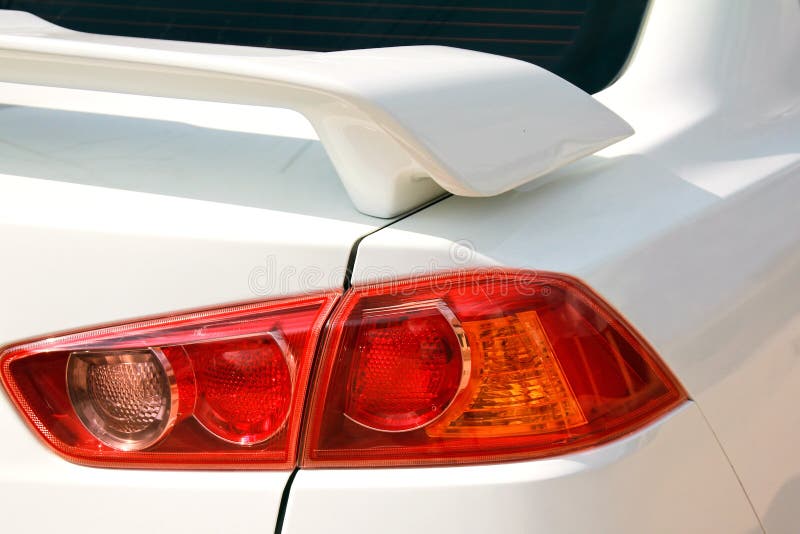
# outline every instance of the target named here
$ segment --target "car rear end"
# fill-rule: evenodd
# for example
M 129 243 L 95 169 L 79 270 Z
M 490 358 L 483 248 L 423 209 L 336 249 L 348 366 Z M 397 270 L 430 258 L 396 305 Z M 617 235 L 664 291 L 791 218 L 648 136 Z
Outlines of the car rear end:
M 722 275 L 708 294 L 693 281 L 697 302 L 672 302 L 663 283 L 702 248 L 694 239 L 768 204 L 779 220 L 793 217 L 797 157 L 738 169 L 736 183 L 715 181 L 714 156 L 689 150 L 730 129 L 714 121 L 744 107 L 762 120 L 716 154 L 720 160 L 784 131 L 796 142 L 793 83 L 775 83 L 771 101 L 733 100 L 692 68 L 664 61 L 676 84 L 670 117 L 649 114 L 645 96 L 658 43 L 688 15 L 702 31 L 701 15 L 725 8 L 720 2 L 694 8 L 654 1 L 630 62 L 619 81 L 593 98 L 544 76 L 537 98 L 509 94 L 505 108 L 497 96 L 527 79 L 528 68 L 437 49 L 334 55 L 68 35 L 23 17 L 8 22 L 3 56 L 11 67 L 1 86 L 0 238 L 5 255 L 0 272 L 0 372 L 7 395 L 0 404 L 0 510 L 9 531 L 369 532 L 758 532 L 768 516 L 746 491 L 703 407 L 717 403 L 733 369 L 712 358 L 705 364 L 684 347 L 712 328 L 699 318 L 744 282 Z M 775 263 L 797 242 L 791 233 L 758 258 Z M 709 63 L 738 28 L 725 27 L 704 48 Z M 428 68 L 426 80 L 376 67 L 382 62 Z M 798 21 L 797 4 L 761 12 L 760 32 L 785 11 Z M 552 121 L 550 129 L 528 133 L 524 108 Z M 778 39 L 776 56 L 790 58 L 794 43 Z M 476 134 L 475 121 L 487 121 L 486 132 L 505 132 L 501 138 Z M 314 75 L 296 78 L 291 66 L 299 63 Z M 696 49 L 686 45 L 674 52 L 685 60 Z M 463 107 L 484 98 L 499 107 Z M 163 87 L 140 85 L 165 74 Z M 266 81 L 264 101 L 251 81 Z M 144 50 L 143 55 L 113 56 L 120 50 Z M 713 250 L 739 250 L 727 241 Z

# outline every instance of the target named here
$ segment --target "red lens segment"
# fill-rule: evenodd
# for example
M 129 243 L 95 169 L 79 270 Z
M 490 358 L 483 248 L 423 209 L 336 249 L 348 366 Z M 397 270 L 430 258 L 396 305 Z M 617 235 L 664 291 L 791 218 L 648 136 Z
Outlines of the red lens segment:
M 286 343 L 280 334 L 274 332 L 258 337 L 189 345 L 185 347 L 194 364 L 198 395 L 194 413 L 199 422 L 217 436 L 233 443 L 252 444 L 263 442 L 280 430 L 286 421 L 290 408 L 294 378 L 294 361 Z
M 549 456 L 599 444 L 634 430 L 660 416 L 686 399 L 685 393 L 651 349 L 609 307 L 577 280 L 556 273 L 506 272 L 466 272 L 349 290 L 332 318 L 304 434 L 303 467 L 444 464 L 496 461 Z
M 452 401 L 462 384 L 462 375 L 467 379 L 469 371 L 469 358 L 466 344 L 462 345 L 463 335 L 451 312 L 445 307 L 433 301 L 409 307 L 375 309 L 364 315 L 362 322 L 355 329 L 353 364 L 350 369 L 348 393 L 344 415 L 366 427 L 389 432 L 410 430 L 424 425 L 439 416 Z
M 52 338 L 7 350 L 0 358 L 2 380 L 15 403 L 44 440 L 67 459 L 83 464 L 120 467 L 288 469 L 296 465 L 296 450 L 306 386 L 320 330 L 338 295 L 332 293 L 181 315 Z

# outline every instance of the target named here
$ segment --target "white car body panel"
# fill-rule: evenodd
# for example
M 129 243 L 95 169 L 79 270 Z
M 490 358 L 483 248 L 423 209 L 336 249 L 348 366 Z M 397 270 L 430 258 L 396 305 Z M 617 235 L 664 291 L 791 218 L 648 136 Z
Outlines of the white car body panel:
M 387 222 L 355 212 L 324 151 L 303 119 L 270 109 L 256 113 L 226 105 L 177 105 L 175 100 L 115 95 L 97 100 L 89 93 L 2 84 L 0 98 L 8 105 L 0 107 L 0 247 L 4 251 L 0 277 L 0 346 L 59 331 L 194 308 L 342 287 L 353 241 Z M 36 439 L 4 396 L 0 406 L 0 425 L 4 430 L 0 458 L 0 498 L 4 531 L 19 532 L 79 528 L 82 533 L 102 532 L 137 533 L 154 528 L 177 532 L 185 530 L 187 516 L 171 512 L 177 509 L 191 510 L 192 532 L 236 532 L 251 528 L 256 520 L 271 533 L 290 472 L 188 472 L 91 469 L 66 462 Z M 227 118 L 226 131 L 186 125 L 210 107 Z M 275 136 L 263 131 L 263 119 L 280 120 L 288 136 Z M 69 519 L 75 510 L 85 509 L 91 501 L 97 508 L 79 520 Z M 113 105 L 126 110 L 127 118 L 107 114 Z M 80 110 L 62 111 L 64 100 L 81 105 Z M 43 502 L 52 503 L 46 515 L 40 512 Z
M 0 407 L 0 423 L 3 429 L 3 459 L 0 465 L 0 497 L 4 532 L 17 533 L 61 532 L 140 534 L 144 532 L 185 532 L 191 524 L 191 532 L 202 534 L 217 534 L 223 532 L 273 532 L 281 496 L 290 473 L 277 471 L 249 472 L 158 471 L 113 469 L 93 469 L 67 462 L 44 446 L 24 424 L 10 402 L 1 402 Z
M 282 532 L 579 532 L 798 532 L 800 415 L 793 409 L 800 386 L 800 209 L 800 6 L 797 1 L 653 0 L 635 52 L 619 80 L 595 97 L 636 129 L 635 136 L 505 194 L 489 198 L 449 197 L 392 224 L 357 212 L 307 121 L 286 110 L 8 83 L 0 83 L 0 146 L 0 246 L 5 253 L 0 269 L 0 346 L 58 331 L 187 309 L 342 287 L 352 247 L 360 238 L 351 283 L 356 284 L 447 269 L 501 265 L 563 272 L 580 277 L 617 308 L 653 345 L 690 393 L 692 401 L 639 432 L 600 447 L 552 459 L 470 467 L 387 469 L 299 470 L 290 484 L 288 472 L 171 472 L 97 469 L 68 464 L 36 440 L 9 402 L 0 402 L 0 424 L 6 430 L 0 453 L 0 508 L 9 531 L 79 530 L 83 533 L 189 529 L 198 532 L 273 531 L 281 509 L 281 495 L 289 484 Z M 174 43 L 176 51 L 222 57 L 257 54 L 253 49 Z M 112 38 L 125 47 L 148 46 L 138 39 Z M 100 503 L 88 521 L 82 512 L 88 503 Z M 174 513 L 175 507 L 193 511 L 191 519 Z M 269 58 L 296 52 L 262 51 Z
M 475 205 L 471 199 L 450 198 L 366 239 L 360 244 L 354 279 L 362 283 L 388 274 L 390 265 L 401 274 L 418 272 L 420 264 L 430 268 L 480 267 L 490 265 L 509 265 L 567 272 L 583 279 L 623 313 L 651 343 L 684 384 L 713 427 L 764 522 L 778 532 L 793 532 L 798 524 L 792 480 L 800 474 L 800 465 L 796 453 L 800 415 L 790 408 L 800 386 L 797 362 L 800 333 L 800 221 L 800 172 L 794 171 L 774 176 L 727 199 L 714 201 L 701 214 L 702 200 L 687 214 L 677 210 L 670 215 L 679 218 L 670 229 L 668 210 L 686 186 L 651 188 L 648 193 L 661 192 L 658 210 L 641 198 L 628 204 L 619 200 L 608 183 L 620 184 L 620 173 L 601 173 L 584 182 L 570 178 L 557 181 L 535 192 L 516 192 Z M 577 225 L 559 225 L 560 217 L 581 209 L 593 217 Z M 419 243 L 419 256 L 412 257 L 402 243 Z M 487 230 L 488 226 L 506 228 L 502 236 Z M 599 260 L 603 244 L 608 244 L 608 255 Z M 636 220 L 636 228 L 624 223 Z
M 752 3 L 706 2 L 690 3 L 655 1 L 636 53 L 623 77 L 597 97 L 632 123 L 638 133 L 629 140 L 551 175 L 547 186 L 525 187 L 500 197 L 478 201 L 453 197 L 365 239 L 359 248 L 353 283 L 418 272 L 423 269 L 500 265 L 566 272 L 582 278 L 610 301 L 641 331 L 680 378 L 703 411 L 731 461 L 768 532 L 796 532 L 800 527 L 796 508 L 800 467 L 795 447 L 800 440 L 800 415 L 790 408 L 800 388 L 800 372 L 797 366 L 800 330 L 800 71 L 796 59 L 800 44 L 800 6 L 795 2 Z M 684 32 L 697 37 L 674 44 L 665 54 L 664 38 Z
M 282 532 L 299 533 L 336 532 L 382 532 L 388 534 L 414 532 L 438 532 L 443 534 L 560 532 L 749 533 L 761 530 L 735 477 L 695 404 L 689 403 L 649 428 L 603 447 L 551 459 L 486 466 L 410 469 L 334 470 L 300 470 L 293 483 Z M 687 448 L 688 435 L 692 446 Z

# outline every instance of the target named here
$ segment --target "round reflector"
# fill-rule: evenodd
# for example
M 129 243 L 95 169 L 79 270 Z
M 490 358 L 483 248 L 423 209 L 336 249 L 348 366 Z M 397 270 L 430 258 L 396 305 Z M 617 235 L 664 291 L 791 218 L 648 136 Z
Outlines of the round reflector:
M 294 374 L 294 363 L 285 341 L 276 331 L 265 336 L 218 341 L 184 346 L 194 363 L 197 391 L 197 403 L 195 407 L 195 416 L 202 425 L 221 439 L 241 445 L 250 445 L 266 441 L 280 431 L 286 422 L 291 405 Z
M 413 306 L 387 307 L 366 312 L 356 338 L 352 365 L 350 369 L 348 393 L 344 415 L 365 427 L 383 431 L 396 432 L 414 430 L 435 420 L 453 400 L 469 376 L 469 349 L 458 321 L 449 309 L 440 301 L 418 303 Z
M 67 366 L 67 384 L 70 401 L 81 422 L 98 440 L 113 448 L 126 451 L 146 449 L 161 440 L 175 423 L 178 409 L 178 390 L 170 363 L 158 349 L 97 352 L 75 352 L 70 354 Z

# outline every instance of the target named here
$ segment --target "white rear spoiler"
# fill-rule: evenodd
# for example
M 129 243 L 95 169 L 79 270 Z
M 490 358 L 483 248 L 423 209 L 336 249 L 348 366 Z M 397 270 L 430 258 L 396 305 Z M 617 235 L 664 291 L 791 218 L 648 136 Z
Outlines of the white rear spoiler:
M 321 53 L 285 51 L 92 35 L 64 29 L 21 11 L 0 11 L 0 81 L 293 109 L 306 116 L 316 130 L 354 204 L 361 212 L 381 217 L 393 217 L 441 194 L 443 189 L 462 196 L 490 196 L 502 193 L 631 135 L 633 131 L 627 123 L 584 92 L 547 71 L 525 62 L 487 54 L 444 47 L 418 46 Z

